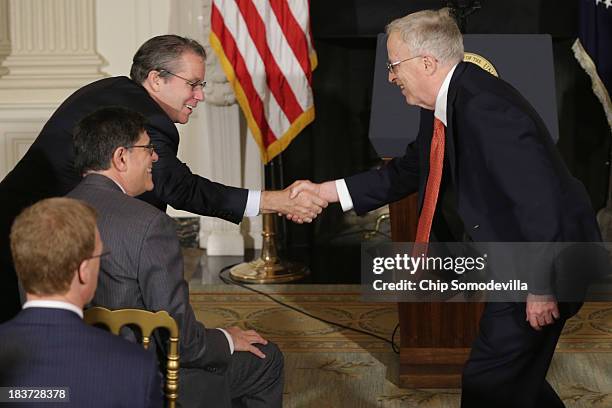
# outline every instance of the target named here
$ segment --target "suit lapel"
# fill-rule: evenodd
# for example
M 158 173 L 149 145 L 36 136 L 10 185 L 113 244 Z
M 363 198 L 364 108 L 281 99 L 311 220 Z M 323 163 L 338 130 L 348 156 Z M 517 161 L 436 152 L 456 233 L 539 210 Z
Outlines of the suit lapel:
M 458 83 L 467 66 L 466 62 L 460 62 L 454 72 L 450 82 L 447 98 L 447 125 L 445 135 L 445 152 L 450 170 L 453 187 L 456 186 L 456 155 L 454 133 L 454 101 L 457 95 Z

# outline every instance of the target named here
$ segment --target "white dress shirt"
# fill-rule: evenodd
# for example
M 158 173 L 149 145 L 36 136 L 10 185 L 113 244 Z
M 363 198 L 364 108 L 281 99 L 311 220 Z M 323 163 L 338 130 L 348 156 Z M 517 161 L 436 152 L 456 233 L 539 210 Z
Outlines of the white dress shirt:
M 23 309 L 32 308 L 51 308 L 68 310 L 73 312 L 77 314 L 82 320 L 83 316 L 83 312 L 82 309 L 71 303 L 62 301 L 54 300 L 31 300 L 25 302 L 22 307 Z

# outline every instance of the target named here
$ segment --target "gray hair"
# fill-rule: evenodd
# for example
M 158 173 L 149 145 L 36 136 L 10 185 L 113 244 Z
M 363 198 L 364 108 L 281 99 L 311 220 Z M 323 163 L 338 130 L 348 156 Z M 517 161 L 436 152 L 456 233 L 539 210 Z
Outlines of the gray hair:
M 388 35 L 395 32 L 399 33 L 402 40 L 408 47 L 414 56 L 425 54 L 431 55 L 437 59 L 442 65 L 459 63 L 464 57 L 463 37 L 455 21 L 449 12 L 449 8 L 443 8 L 439 10 L 425 10 L 413 13 L 397 19 L 388 24 L 385 31 Z
M 179 65 L 181 56 L 186 52 L 191 52 L 199 56 L 205 61 L 206 55 L 204 48 L 195 40 L 189 38 L 176 35 L 160 35 L 147 40 L 138 50 L 134 56 L 130 74 L 130 78 L 141 85 L 147 77 L 150 71 L 156 70 L 158 71 L 163 70 L 172 72 L 180 70 Z M 165 77 L 171 75 L 166 72 L 161 72 L 160 76 Z

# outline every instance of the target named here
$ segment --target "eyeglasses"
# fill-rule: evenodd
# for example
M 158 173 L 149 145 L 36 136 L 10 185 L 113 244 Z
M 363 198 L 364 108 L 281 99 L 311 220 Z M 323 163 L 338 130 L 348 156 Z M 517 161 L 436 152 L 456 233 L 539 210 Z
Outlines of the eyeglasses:
M 206 81 L 202 80 L 203 81 L 191 81 L 183 77 L 164 69 L 160 69 L 159 72 L 162 73 L 166 73 L 170 75 L 174 76 L 185 81 L 192 89 L 192 91 L 196 91 L 196 90 L 199 86 L 201 90 L 203 90 L 205 85 L 206 85 Z
M 126 149 L 137 148 L 141 148 L 148 149 L 150 155 L 154 155 L 153 154 L 155 150 L 155 145 L 153 144 L 148 144 L 146 145 L 131 145 L 125 146 Z
M 93 255 L 84 259 L 84 260 L 96 258 L 100 258 L 104 256 L 110 255 L 111 251 L 109 250 L 110 251 L 105 251 L 97 255 Z
M 394 68 L 400 64 L 407 61 L 417 58 L 422 57 L 422 55 L 418 55 L 416 56 L 404 59 L 399 61 L 393 62 L 387 62 L 387 64 L 386 65 L 389 72 L 395 74 L 395 72 Z

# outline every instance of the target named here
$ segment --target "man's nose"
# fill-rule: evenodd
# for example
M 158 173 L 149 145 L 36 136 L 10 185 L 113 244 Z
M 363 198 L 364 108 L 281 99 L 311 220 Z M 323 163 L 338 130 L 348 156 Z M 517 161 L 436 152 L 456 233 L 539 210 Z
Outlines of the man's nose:
M 159 158 L 158 155 L 155 151 L 153 151 L 152 158 L 152 162 L 157 162 Z
M 395 79 L 397 78 L 393 71 L 391 70 L 389 71 L 388 72 L 388 80 L 390 83 L 394 83 Z
M 204 99 L 204 94 L 203 87 L 199 86 L 195 88 L 194 94 L 194 98 L 198 101 L 203 101 Z

